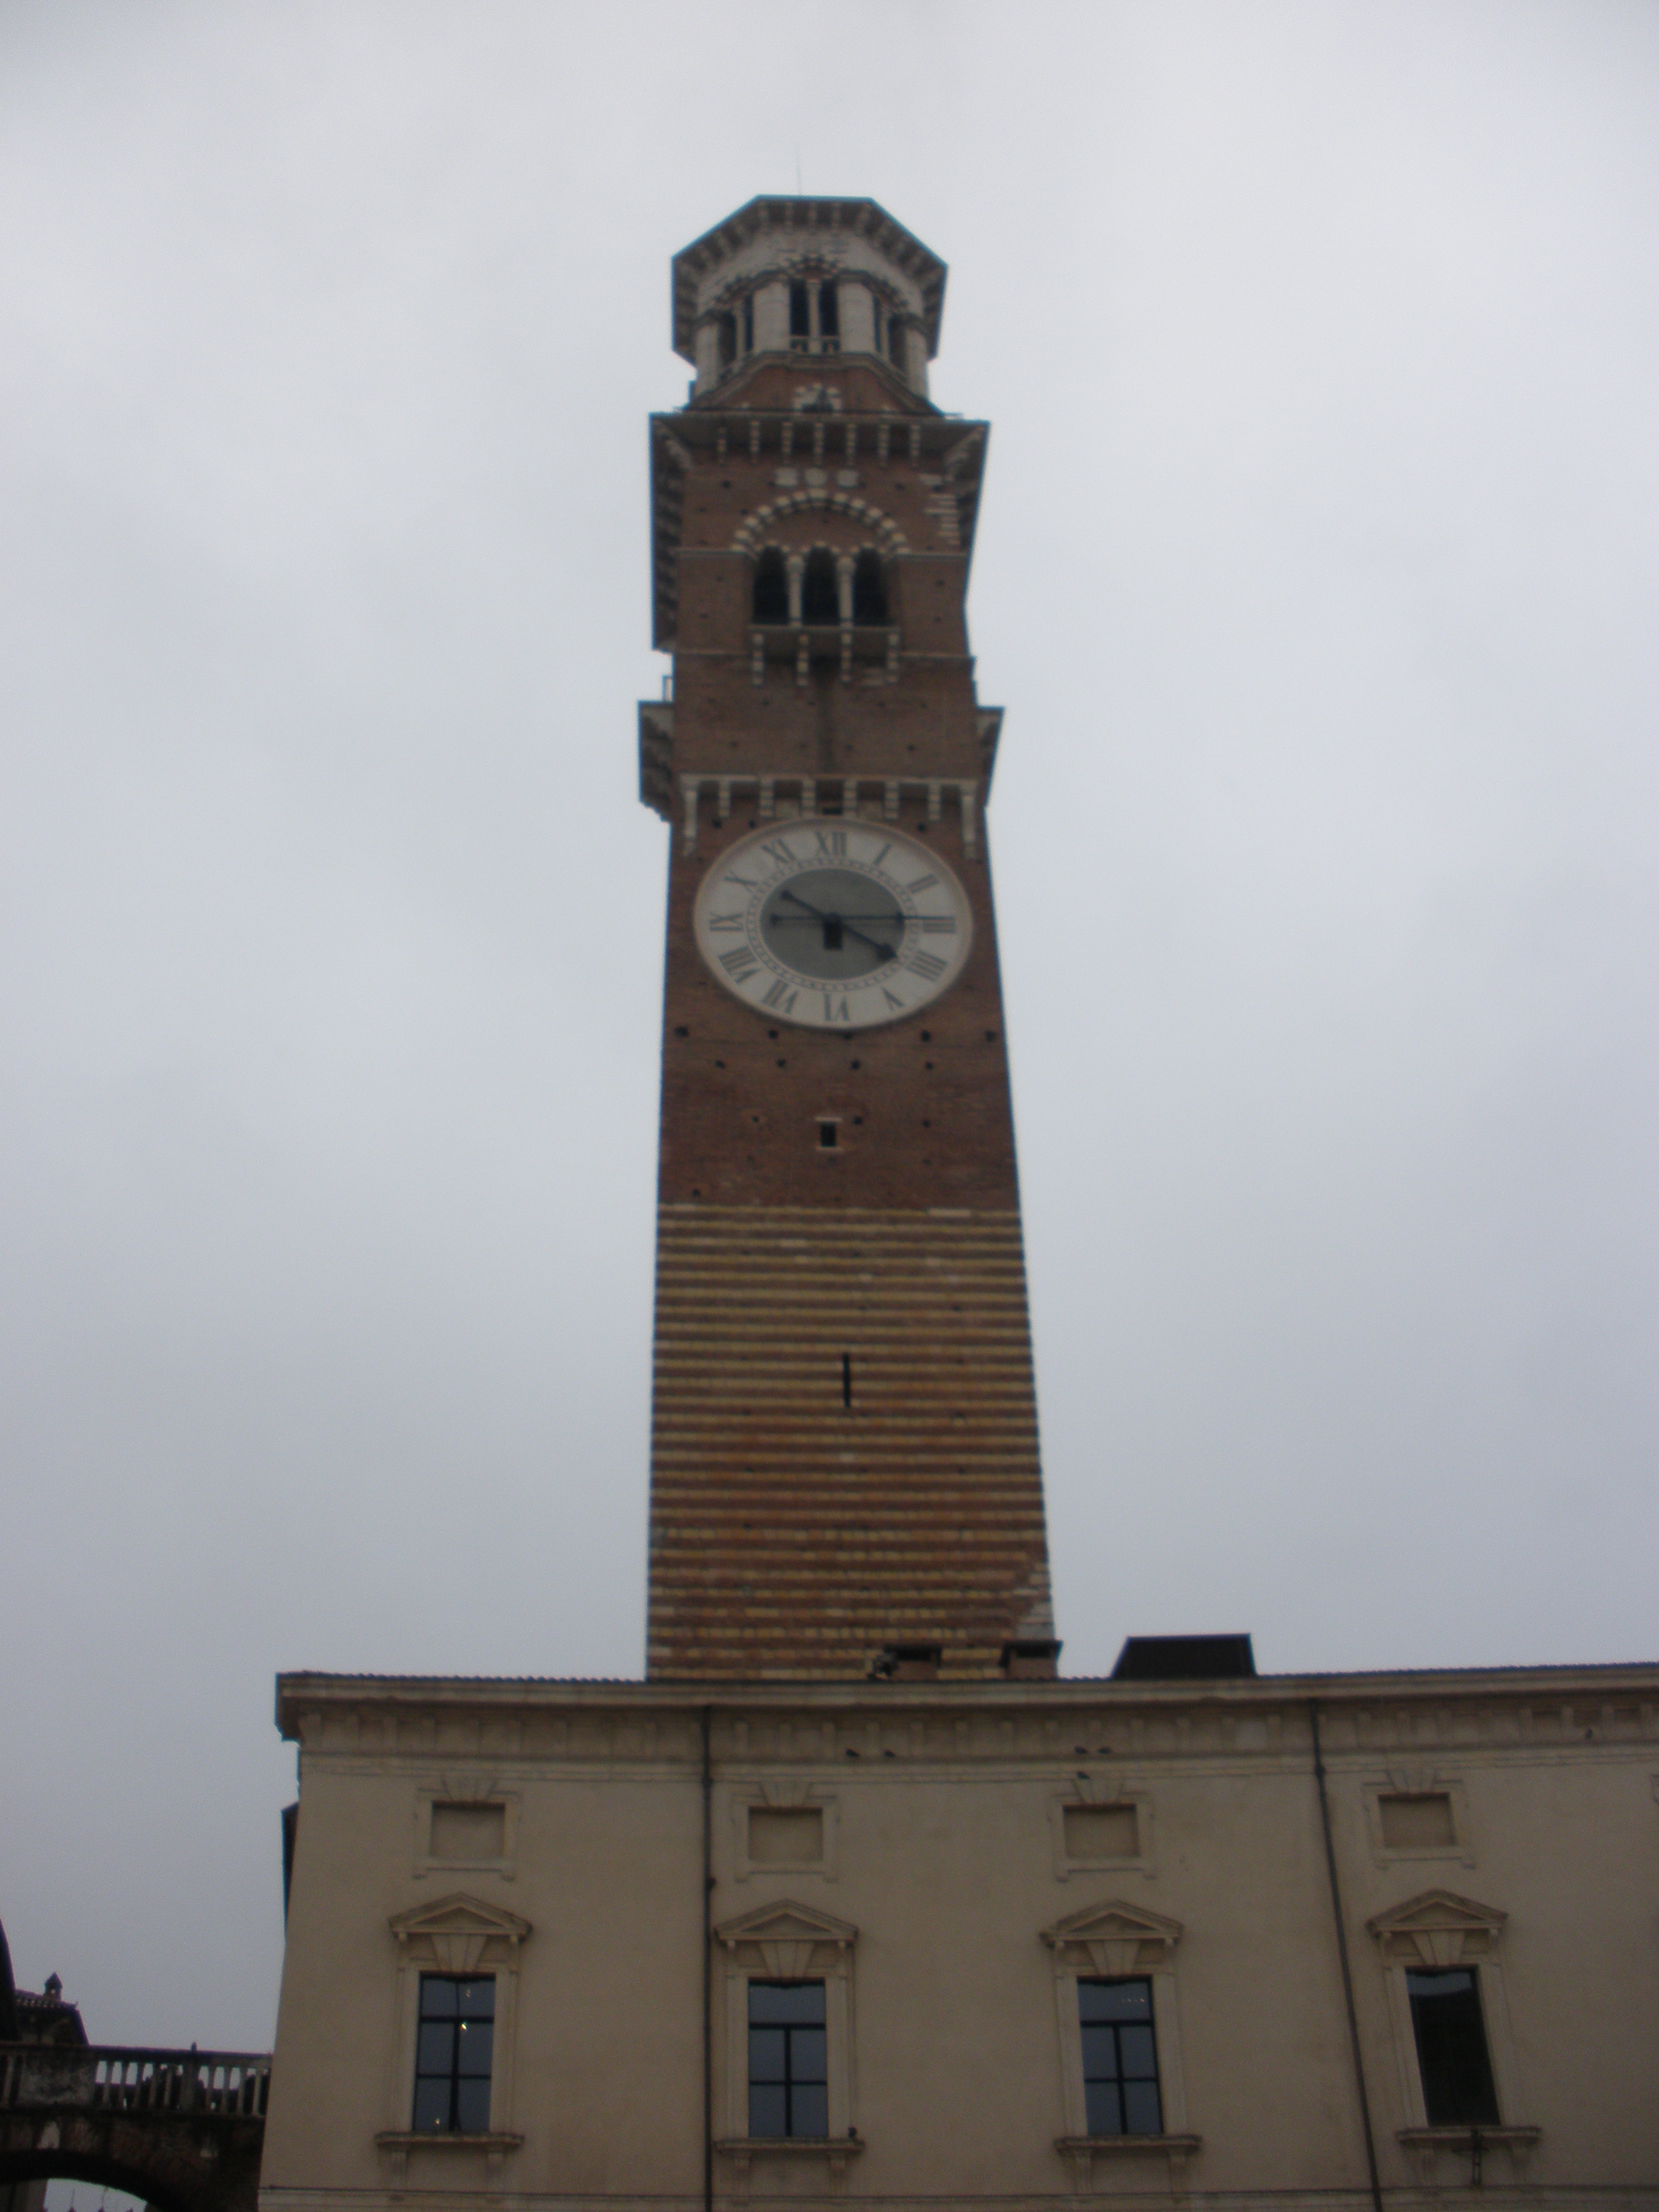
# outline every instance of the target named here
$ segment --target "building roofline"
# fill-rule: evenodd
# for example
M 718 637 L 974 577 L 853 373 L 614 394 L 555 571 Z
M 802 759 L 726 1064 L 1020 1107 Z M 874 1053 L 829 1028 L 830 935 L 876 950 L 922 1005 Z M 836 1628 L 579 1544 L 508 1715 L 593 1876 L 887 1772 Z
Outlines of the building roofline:
M 1279 1705 L 1301 1702 L 1355 1703 L 1389 1698 L 1417 1702 L 1483 1696 L 1659 1694 L 1659 1660 L 1638 1662 L 1276 1674 L 1177 1681 L 1122 1680 L 1108 1676 L 1012 1680 L 890 1681 L 800 1680 L 647 1680 L 624 1678 L 434 1677 L 295 1672 L 276 1677 L 276 1722 L 284 1736 L 293 1737 L 304 1709 L 351 1702 L 456 1706 L 512 1702 L 521 1705 L 683 1710 L 803 1706 L 823 1711 L 875 1706 L 908 1710 L 978 1705 L 1000 1710 L 1047 1706 Z

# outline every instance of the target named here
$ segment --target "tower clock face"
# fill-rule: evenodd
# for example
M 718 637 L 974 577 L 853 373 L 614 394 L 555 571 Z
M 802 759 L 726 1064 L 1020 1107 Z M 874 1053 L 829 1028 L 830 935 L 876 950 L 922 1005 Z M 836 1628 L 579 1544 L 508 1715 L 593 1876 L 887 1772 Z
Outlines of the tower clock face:
M 957 981 L 971 948 L 973 916 L 965 890 L 938 854 L 902 832 L 850 817 L 807 817 L 769 827 L 736 842 L 711 866 L 697 892 L 693 923 L 699 951 L 714 976 L 738 998 L 769 1018 L 817 1028 L 858 1029 L 898 1020 L 926 1007 Z

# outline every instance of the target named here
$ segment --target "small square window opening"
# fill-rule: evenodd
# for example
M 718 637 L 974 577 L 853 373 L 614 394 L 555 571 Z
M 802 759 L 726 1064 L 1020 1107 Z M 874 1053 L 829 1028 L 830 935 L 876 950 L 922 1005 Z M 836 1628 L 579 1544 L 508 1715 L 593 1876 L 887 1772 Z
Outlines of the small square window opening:
M 1455 1849 L 1456 1838 L 1450 1794 L 1444 1792 L 1382 1794 L 1376 1800 L 1383 1845 L 1389 1850 Z
M 1064 1841 L 1067 1857 L 1083 1861 L 1136 1858 L 1139 1854 L 1139 1826 L 1137 1808 L 1133 1803 L 1101 1806 L 1069 1805 L 1063 1808 Z

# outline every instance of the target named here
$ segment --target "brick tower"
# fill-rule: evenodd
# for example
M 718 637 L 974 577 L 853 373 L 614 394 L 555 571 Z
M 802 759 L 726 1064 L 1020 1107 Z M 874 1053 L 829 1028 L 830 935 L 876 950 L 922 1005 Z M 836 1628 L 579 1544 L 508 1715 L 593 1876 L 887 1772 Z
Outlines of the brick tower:
M 870 200 L 757 198 L 674 259 L 674 345 L 696 368 L 687 406 L 652 421 L 655 645 L 673 655 L 672 702 L 641 707 L 641 796 L 672 822 L 658 1231 L 647 1668 L 653 1679 L 1053 1674 L 1054 1643 L 1006 1044 L 983 816 L 1001 716 L 975 700 L 964 602 L 988 426 L 941 415 L 927 397 L 945 267 Z

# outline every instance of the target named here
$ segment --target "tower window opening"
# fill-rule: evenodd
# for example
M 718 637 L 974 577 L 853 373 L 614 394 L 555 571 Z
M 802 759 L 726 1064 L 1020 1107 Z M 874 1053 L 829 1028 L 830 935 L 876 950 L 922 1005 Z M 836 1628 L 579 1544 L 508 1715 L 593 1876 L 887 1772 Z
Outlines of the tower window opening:
M 796 281 L 789 286 L 790 341 L 792 350 L 809 350 L 811 333 L 811 298 L 808 284 Z
M 754 350 L 754 298 L 751 293 L 744 299 L 741 308 L 742 349 L 746 354 Z
M 885 625 L 889 620 L 889 603 L 884 569 L 879 555 L 868 548 L 858 555 L 853 576 L 853 618 L 855 624 Z
M 756 564 L 753 586 L 753 620 L 758 624 L 786 624 L 788 620 L 788 580 L 785 557 L 781 549 L 769 546 L 762 550 Z
M 852 1369 L 851 1354 L 844 1352 L 842 1356 L 842 1389 L 843 1407 L 850 1409 L 853 1401 Z
M 718 319 L 719 359 L 722 368 L 729 368 L 736 359 L 738 346 L 738 328 L 735 314 L 725 312 Z
M 818 286 L 818 331 L 822 351 L 837 351 L 839 343 L 839 307 L 838 287 L 833 281 L 825 281 Z
M 839 600 L 836 561 L 833 553 L 826 547 L 815 547 L 808 556 L 803 585 L 802 619 L 806 624 L 833 625 L 839 621 Z
M 820 1119 L 817 1124 L 819 1148 L 834 1149 L 838 1146 L 838 1122 L 830 1119 Z
M 886 325 L 886 341 L 888 355 L 894 365 L 902 369 L 905 362 L 904 325 L 901 318 L 889 315 Z

